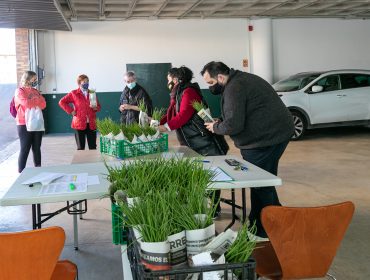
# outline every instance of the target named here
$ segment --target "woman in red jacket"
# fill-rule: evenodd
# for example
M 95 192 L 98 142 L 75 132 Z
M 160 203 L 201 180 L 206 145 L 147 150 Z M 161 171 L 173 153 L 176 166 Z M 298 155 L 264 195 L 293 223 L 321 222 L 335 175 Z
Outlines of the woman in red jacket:
M 85 146 L 86 138 L 90 150 L 96 149 L 96 112 L 100 111 L 101 107 L 97 99 L 96 102 L 96 106 L 91 105 L 90 102 L 89 94 L 91 91 L 89 89 L 89 78 L 83 74 L 78 76 L 77 81 L 79 88 L 73 90 L 65 96 L 59 101 L 59 106 L 65 111 L 73 116 L 72 121 L 71 127 L 75 130 L 75 137 L 77 146 L 77 150 L 84 150 Z
M 26 109 L 30 109 L 38 106 L 42 110 L 47 106 L 44 98 L 38 90 L 33 87 L 37 87 L 37 76 L 35 72 L 31 71 L 26 71 L 22 76 L 19 88 L 16 89 L 14 100 L 17 112 L 16 119 L 17 129 L 20 141 L 20 151 L 18 159 L 18 172 L 21 173 L 25 167 L 31 146 L 32 148 L 34 167 L 41 167 L 41 147 L 43 131 L 27 131 L 25 116 Z

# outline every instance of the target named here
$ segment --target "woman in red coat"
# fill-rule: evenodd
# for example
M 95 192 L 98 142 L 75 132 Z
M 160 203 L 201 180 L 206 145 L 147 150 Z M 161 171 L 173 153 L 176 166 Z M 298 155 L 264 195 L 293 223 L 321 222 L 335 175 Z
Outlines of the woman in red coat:
M 72 121 L 71 127 L 75 130 L 75 137 L 77 146 L 77 150 L 84 150 L 85 146 L 86 138 L 90 150 L 96 149 L 96 112 L 100 111 L 101 107 L 97 99 L 96 102 L 96 106 L 90 103 L 89 93 L 92 93 L 89 89 L 89 78 L 83 74 L 78 76 L 77 81 L 79 88 L 73 90 L 65 96 L 59 101 L 59 106 L 65 111 L 73 116 Z
M 41 147 L 43 131 L 28 131 L 26 127 L 26 110 L 31 108 L 38 107 L 42 110 L 46 107 L 46 101 L 39 91 L 35 87 L 38 85 L 36 72 L 30 71 L 26 71 L 22 76 L 19 88 L 16 89 L 14 100 L 17 112 L 16 119 L 17 129 L 20 141 L 20 151 L 18 159 L 18 171 L 20 174 L 25 167 L 30 150 L 32 147 L 34 166 L 37 167 L 41 167 Z

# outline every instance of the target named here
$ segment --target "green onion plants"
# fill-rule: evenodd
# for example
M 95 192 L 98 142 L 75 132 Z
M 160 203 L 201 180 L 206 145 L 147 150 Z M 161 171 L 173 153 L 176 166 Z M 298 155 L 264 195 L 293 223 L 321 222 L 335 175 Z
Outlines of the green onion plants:
M 111 118 L 107 117 L 103 119 L 98 119 L 96 120 L 97 126 L 97 128 L 101 135 L 106 135 L 112 132 L 113 132 L 114 126 L 115 128 L 115 123 Z
M 166 241 L 171 232 L 170 227 L 172 217 L 171 216 L 171 212 L 167 197 L 162 192 L 152 192 L 151 194 L 142 199 L 138 202 L 134 202 L 134 206 L 130 207 L 124 203 L 120 204 L 122 211 L 126 217 L 124 222 L 127 226 L 136 228 L 139 230 L 142 237 L 142 241 L 147 242 L 162 242 Z
M 202 110 L 203 109 L 207 109 L 203 103 L 198 101 L 194 101 L 192 104 L 193 108 L 198 112 Z
M 139 107 L 140 111 L 147 113 L 147 108 L 143 99 L 141 99 L 138 104 L 138 109 Z
M 152 115 L 152 119 L 155 120 L 156 120 L 160 121 L 161 117 L 165 114 L 165 109 L 161 108 L 160 109 L 156 108 L 154 108 Z
M 249 228 L 249 223 L 243 223 L 240 228 L 236 239 L 225 254 L 225 258 L 228 263 L 240 263 L 247 262 L 254 249 L 256 245 L 255 240 L 250 240 L 248 236 L 248 231 L 254 235 L 256 234 L 257 229 L 255 223 Z

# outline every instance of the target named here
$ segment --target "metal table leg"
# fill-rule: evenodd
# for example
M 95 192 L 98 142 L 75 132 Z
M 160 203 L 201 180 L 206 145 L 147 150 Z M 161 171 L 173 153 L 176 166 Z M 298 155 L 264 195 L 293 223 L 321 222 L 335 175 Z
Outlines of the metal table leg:
M 74 249 L 77 250 L 78 250 L 78 226 L 77 215 L 72 215 L 73 217 L 73 221 L 74 237 Z M 73 201 L 73 203 L 76 203 L 76 201 Z M 76 207 L 75 205 L 74 208 Z
M 232 219 L 228 226 L 224 229 L 226 230 L 235 224 L 236 219 L 237 221 L 236 210 L 235 212 L 236 206 L 235 193 L 235 189 L 231 189 L 231 203 L 228 205 L 231 205 L 232 209 Z
M 36 219 L 37 215 L 36 204 L 32 204 L 32 225 L 33 229 L 36 229 L 37 227 L 37 223 L 36 221 L 37 217 Z
M 247 214 L 246 197 L 246 192 L 245 188 L 242 188 L 242 217 L 241 222 L 244 223 L 247 219 Z

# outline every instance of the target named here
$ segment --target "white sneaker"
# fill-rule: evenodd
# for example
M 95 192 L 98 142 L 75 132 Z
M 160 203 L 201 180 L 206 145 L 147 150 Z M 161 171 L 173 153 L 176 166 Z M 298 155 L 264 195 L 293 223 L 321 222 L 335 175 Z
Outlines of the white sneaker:
M 265 238 L 257 236 L 252 233 L 248 231 L 247 233 L 249 240 L 254 241 L 258 243 L 259 242 L 264 242 L 269 241 L 269 238 Z

